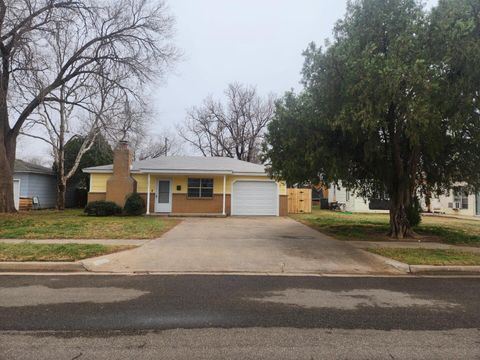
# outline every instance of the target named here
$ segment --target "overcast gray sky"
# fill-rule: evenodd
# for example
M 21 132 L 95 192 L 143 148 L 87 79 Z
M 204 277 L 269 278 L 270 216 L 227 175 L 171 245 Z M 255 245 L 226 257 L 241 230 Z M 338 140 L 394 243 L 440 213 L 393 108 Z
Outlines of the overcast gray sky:
M 221 96 L 228 83 L 236 81 L 247 84 L 255 85 L 261 94 L 273 93 L 280 95 L 291 88 L 299 89 L 300 71 L 303 63 L 302 52 L 311 40 L 320 43 L 331 36 L 334 24 L 345 12 L 347 0 L 169 0 L 169 7 L 176 19 L 176 30 L 175 43 L 185 53 L 184 58 L 161 86 L 152 87 L 152 99 L 157 115 L 151 130 L 153 134 L 161 134 L 165 128 L 174 132 L 175 124 L 184 120 L 186 108 L 200 104 L 207 95 Z M 27 139 L 21 139 L 18 148 L 18 158 L 41 157 L 49 161 L 49 150 L 46 145 Z M 428 5 L 436 4 L 438 0 L 427 0 Z

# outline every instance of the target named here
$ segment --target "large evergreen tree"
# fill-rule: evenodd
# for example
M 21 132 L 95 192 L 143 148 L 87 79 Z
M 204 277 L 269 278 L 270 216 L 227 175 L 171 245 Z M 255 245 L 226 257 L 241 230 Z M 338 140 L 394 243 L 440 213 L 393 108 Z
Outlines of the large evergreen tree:
M 341 180 L 343 185 L 362 196 L 370 196 L 385 191 L 391 199 L 390 219 L 391 237 L 400 238 L 413 235 L 408 215 L 418 193 L 444 192 L 458 182 L 467 182 L 472 189 L 480 186 L 480 121 L 478 105 L 480 86 L 479 76 L 480 32 L 480 0 L 442 0 L 431 12 L 427 12 L 419 0 L 361 0 L 349 3 L 346 16 L 336 24 L 333 42 L 320 49 L 312 43 L 305 52 L 305 63 L 303 71 L 304 93 L 296 97 L 289 93 L 277 106 L 276 116 L 269 128 L 267 155 L 271 162 L 273 175 L 286 178 L 289 182 L 301 181 L 317 176 L 327 183 Z

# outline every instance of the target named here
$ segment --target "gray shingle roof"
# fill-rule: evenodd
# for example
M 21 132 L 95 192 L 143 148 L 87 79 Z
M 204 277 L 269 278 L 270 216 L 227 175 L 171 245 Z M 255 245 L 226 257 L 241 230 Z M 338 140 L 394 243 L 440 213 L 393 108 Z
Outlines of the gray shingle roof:
M 33 164 L 22 160 L 16 159 L 14 165 L 14 172 L 21 173 L 29 173 L 44 174 L 53 175 L 54 171 L 50 168 L 45 167 L 40 165 Z
M 166 157 L 162 157 L 133 162 L 132 167 L 132 172 L 154 172 L 169 173 L 199 173 L 203 172 L 210 173 L 227 174 L 232 173 L 237 174 L 253 174 L 264 175 L 266 174 L 264 166 L 226 157 L 210 157 L 188 156 L 170 156 Z M 113 165 L 92 167 L 83 169 L 85 173 L 96 172 L 112 172 Z

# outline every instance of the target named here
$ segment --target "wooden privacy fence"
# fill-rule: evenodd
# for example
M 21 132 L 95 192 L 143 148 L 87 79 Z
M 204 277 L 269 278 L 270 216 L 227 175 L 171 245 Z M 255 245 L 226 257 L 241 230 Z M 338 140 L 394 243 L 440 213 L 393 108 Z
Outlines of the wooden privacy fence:
M 296 214 L 301 213 L 312 213 L 312 189 L 304 189 L 288 188 L 288 213 Z

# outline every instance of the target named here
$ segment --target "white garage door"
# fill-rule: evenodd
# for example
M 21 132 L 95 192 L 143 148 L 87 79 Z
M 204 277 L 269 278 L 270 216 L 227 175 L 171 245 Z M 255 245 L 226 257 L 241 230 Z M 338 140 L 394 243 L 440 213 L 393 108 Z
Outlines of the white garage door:
M 232 215 L 265 215 L 276 216 L 278 213 L 278 200 L 277 185 L 275 182 L 259 181 L 238 181 L 233 184 L 232 199 Z
M 14 204 L 16 209 L 19 210 L 20 191 L 20 180 L 18 179 L 13 179 L 14 195 Z

